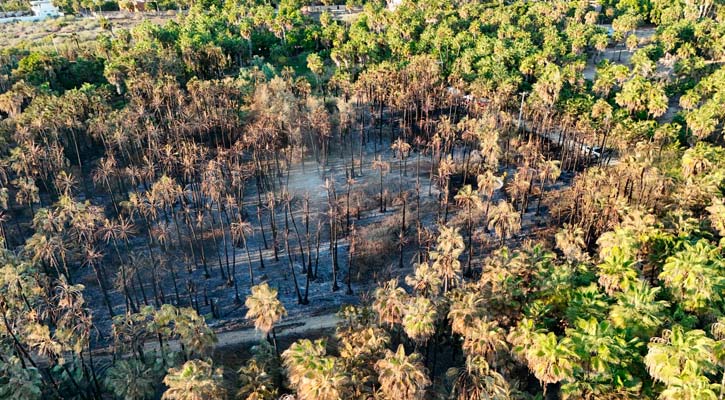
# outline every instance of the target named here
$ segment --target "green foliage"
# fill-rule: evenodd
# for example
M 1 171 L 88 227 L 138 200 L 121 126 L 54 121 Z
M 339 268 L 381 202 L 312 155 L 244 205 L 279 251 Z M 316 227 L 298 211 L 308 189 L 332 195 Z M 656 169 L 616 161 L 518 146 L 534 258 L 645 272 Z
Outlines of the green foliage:
M 191 400 L 203 398 L 225 399 L 227 393 L 222 383 L 223 379 L 221 368 L 213 368 L 210 362 L 198 360 L 187 361 L 181 368 L 172 368 L 164 379 L 164 383 L 168 388 L 163 394 L 161 398 L 164 400 Z
M 19 358 L 12 356 L 6 361 L 0 361 L 0 398 L 5 399 L 13 399 L 38 400 L 43 398 L 41 376 L 39 372 L 36 368 L 28 368 L 22 364 Z
M 659 277 L 687 311 L 701 313 L 709 312 L 720 313 L 723 301 L 722 294 L 725 289 L 725 264 L 720 256 L 721 250 L 703 239 L 693 245 L 685 243 L 684 248 L 666 260 L 662 272 Z
M 146 366 L 139 360 L 132 359 L 130 360 L 119 360 L 106 372 L 106 376 L 104 382 L 106 386 L 117 398 L 125 400 L 138 400 L 149 399 L 154 395 L 158 383 L 154 377 L 151 369 Z
M 72 62 L 62 57 L 48 53 L 33 52 L 20 60 L 17 67 L 13 72 L 14 79 L 22 80 L 39 87 L 47 83 L 54 90 L 62 91 L 80 87 L 87 83 L 96 84 L 101 84 L 105 82 L 103 75 L 104 62 L 101 58 L 89 59 L 79 58 Z

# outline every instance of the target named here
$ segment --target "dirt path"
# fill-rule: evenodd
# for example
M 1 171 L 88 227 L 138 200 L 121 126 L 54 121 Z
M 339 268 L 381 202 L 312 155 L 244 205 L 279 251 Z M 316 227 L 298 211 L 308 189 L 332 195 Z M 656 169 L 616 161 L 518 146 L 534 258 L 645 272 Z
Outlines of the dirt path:
M 311 317 L 304 317 L 288 321 L 284 321 L 275 329 L 277 337 L 283 337 L 293 335 L 301 334 L 312 331 L 331 329 L 335 328 L 339 320 L 336 313 L 331 312 L 329 313 Z M 265 339 L 265 335 L 252 327 L 241 330 L 236 330 L 217 333 L 218 342 L 216 346 L 216 350 L 230 346 L 236 346 L 248 343 L 255 343 Z
M 339 321 L 335 310 L 331 310 L 328 312 L 313 316 L 305 315 L 282 320 L 275 329 L 278 340 L 292 339 L 308 332 L 320 332 L 334 329 Z M 222 328 L 215 332 L 218 340 L 214 348 L 215 353 L 223 353 L 226 349 L 235 348 L 246 345 L 251 346 L 265 339 L 265 335 L 251 325 L 226 331 Z M 96 362 L 110 362 L 112 357 L 112 347 L 94 349 L 93 355 Z M 159 350 L 159 343 L 151 337 L 144 343 L 144 353 L 151 353 Z M 165 343 L 171 351 L 181 351 L 179 339 L 175 339 Z M 44 365 L 46 360 L 37 357 L 36 362 Z

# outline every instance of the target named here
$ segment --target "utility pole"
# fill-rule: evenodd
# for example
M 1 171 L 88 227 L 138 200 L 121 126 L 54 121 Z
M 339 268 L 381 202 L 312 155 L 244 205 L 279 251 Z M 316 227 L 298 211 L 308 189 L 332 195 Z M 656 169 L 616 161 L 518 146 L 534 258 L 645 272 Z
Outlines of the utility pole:
M 522 112 L 525 98 L 528 93 L 529 92 L 523 92 L 519 93 L 521 96 L 520 111 L 519 109 L 518 123 L 517 128 L 520 132 L 521 128 L 522 122 Z

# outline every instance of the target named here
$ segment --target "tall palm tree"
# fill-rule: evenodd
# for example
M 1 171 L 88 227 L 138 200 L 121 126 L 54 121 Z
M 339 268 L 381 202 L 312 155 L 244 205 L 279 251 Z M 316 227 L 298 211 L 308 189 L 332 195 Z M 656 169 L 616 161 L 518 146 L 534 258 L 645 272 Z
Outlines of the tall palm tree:
M 444 209 L 444 214 L 442 219 L 443 223 L 447 222 L 450 188 L 450 177 L 455 172 L 456 164 L 450 155 L 446 158 L 441 160 L 438 167 L 438 175 L 439 185 L 442 189 L 441 200 L 440 207 Z
M 25 177 L 20 177 L 13 181 L 13 183 L 17 188 L 15 199 L 19 205 L 28 205 L 30 208 L 31 214 L 35 214 L 33 204 L 40 203 L 39 189 L 38 189 L 33 178 Z
M 522 216 L 526 212 L 528 195 L 532 185 L 532 181 L 529 176 L 529 172 L 528 168 L 521 167 L 514 175 L 513 178 L 506 187 L 506 190 L 512 203 L 519 201 L 519 211 Z
M 271 330 L 276 348 L 276 338 L 274 330 L 274 325 L 283 317 L 287 315 L 287 311 L 281 302 L 277 298 L 278 290 L 270 288 L 266 281 L 264 283 L 251 287 L 251 293 L 245 301 L 245 305 L 248 309 L 245 317 L 248 319 L 254 319 L 255 328 L 268 336 Z
M 116 254 L 120 263 L 121 281 L 124 294 L 126 298 L 126 303 L 127 311 L 136 313 L 138 310 L 137 306 L 133 300 L 127 283 L 132 279 L 127 275 L 126 264 L 122 256 L 119 248 L 118 241 L 124 239 L 128 239 L 128 233 L 119 221 L 106 219 L 103 223 L 103 225 L 99 232 L 103 240 L 107 243 L 112 243 Z
M 406 355 L 403 345 L 398 346 L 396 353 L 386 349 L 384 358 L 377 361 L 375 367 L 378 372 L 378 379 L 380 383 L 380 390 L 387 399 L 418 400 L 423 399 L 426 394 L 426 388 L 430 386 L 431 382 L 422 364 L 420 363 L 418 354 L 414 353 L 410 355 Z
M 546 183 L 554 183 L 559 177 L 561 173 L 559 166 L 560 162 L 557 160 L 547 160 L 541 162 L 538 167 L 539 191 L 539 197 L 537 201 L 536 215 L 539 215 L 541 202 L 544 194 L 544 187 Z
M 223 372 L 221 368 L 214 369 L 210 362 L 206 362 L 201 360 L 190 360 L 179 368 L 171 368 L 163 381 L 168 388 L 162 395 L 162 400 L 191 400 L 214 399 L 222 400 L 227 398 L 227 392 L 223 385 Z
M 106 285 L 105 277 L 100 269 L 99 264 L 103 257 L 101 252 L 89 245 L 84 248 L 83 259 L 83 264 L 86 265 L 91 266 L 94 271 L 97 282 L 102 292 L 103 297 L 111 319 L 115 316 Z
M 248 270 L 250 278 L 250 284 L 254 286 L 254 275 L 252 267 L 251 254 L 247 242 L 247 235 L 253 233 L 253 229 L 251 224 L 248 221 L 241 221 L 234 222 L 230 225 L 230 229 L 234 244 L 240 239 L 241 239 L 243 247 L 244 246 L 247 258 Z
M 521 215 L 516 211 L 512 205 L 504 200 L 500 200 L 498 204 L 491 210 L 491 215 L 488 224 L 488 228 L 494 230 L 501 240 L 499 244 L 503 245 L 505 240 L 516 234 L 521 228 Z
M 477 180 L 477 192 L 481 195 L 485 197 L 486 203 L 485 213 L 483 220 L 486 224 L 488 220 L 490 206 L 492 202 L 494 191 L 504 186 L 503 185 L 503 180 L 495 175 L 493 172 L 487 170 L 482 174 L 478 175 Z
M 462 238 L 459 232 L 458 228 L 452 228 L 441 226 L 435 250 L 430 252 L 429 256 L 433 262 L 432 266 L 439 274 L 444 283 L 444 293 L 448 292 L 448 290 L 456 285 L 461 279 L 461 265 L 458 259 L 465 249 Z
M 380 181 L 380 188 L 379 195 L 380 203 L 379 201 L 380 207 L 380 212 L 385 212 L 385 207 L 383 191 L 384 192 L 383 180 L 383 176 L 389 171 L 390 167 L 389 163 L 385 162 L 379 156 L 372 162 L 371 166 L 373 169 L 377 169 L 379 171 Z
M 481 208 L 482 204 L 478 192 L 472 189 L 471 185 L 464 185 L 458 192 L 454 198 L 458 205 L 465 208 L 466 212 L 466 226 L 468 234 L 468 254 L 467 265 L 463 275 L 467 275 L 471 270 L 472 255 L 473 219 L 473 211 Z

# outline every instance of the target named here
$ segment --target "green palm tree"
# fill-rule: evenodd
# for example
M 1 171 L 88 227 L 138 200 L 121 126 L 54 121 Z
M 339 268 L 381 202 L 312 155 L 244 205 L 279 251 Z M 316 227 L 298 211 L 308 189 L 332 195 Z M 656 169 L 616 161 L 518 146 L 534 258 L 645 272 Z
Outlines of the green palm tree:
M 401 323 L 405 310 L 405 305 L 407 302 L 407 294 L 404 289 L 398 287 L 398 281 L 394 279 L 387 282 L 375 290 L 374 295 L 374 299 L 372 307 L 377 314 L 381 324 L 386 324 L 391 327 L 395 324 Z
M 505 338 L 504 332 L 498 325 L 497 321 L 490 321 L 484 318 L 478 318 L 473 321 L 472 325 L 464 336 L 463 349 L 469 356 L 483 356 L 491 364 L 495 366 L 497 353 L 508 348 Z
M 580 396 L 588 398 L 595 397 L 603 392 L 612 390 L 612 386 L 617 386 L 634 380 L 628 370 L 631 363 L 631 355 L 644 345 L 636 338 L 628 340 L 607 321 L 597 321 L 594 317 L 588 320 L 578 319 L 573 328 L 569 328 L 566 333 L 572 340 L 574 347 L 579 359 L 579 373 L 575 382 L 562 389 L 575 397 Z
M 599 246 L 599 257 L 603 260 L 616 254 L 621 257 L 634 259 L 637 255 L 639 245 L 635 233 L 630 229 L 626 229 L 622 227 L 617 227 L 616 229 L 604 233 L 597 239 L 597 243 Z
M 344 371 L 337 358 L 328 356 L 317 359 L 313 366 L 301 379 L 297 392 L 299 400 L 335 400 L 348 398 L 348 386 L 349 380 Z
M 322 339 L 317 340 L 313 342 L 308 339 L 303 339 L 295 342 L 286 350 L 282 354 L 283 364 L 287 372 L 287 376 L 293 388 L 299 388 L 304 377 L 308 375 L 315 368 L 321 358 L 326 355 L 326 341 Z
M 458 284 L 461 280 L 461 265 L 458 259 L 463 252 L 465 248 L 462 237 L 459 232 L 458 228 L 450 228 L 445 226 L 441 226 L 435 250 L 430 252 L 430 257 L 433 262 L 432 267 L 437 271 L 444 283 L 444 293 L 448 292 L 448 290 Z
M 616 328 L 627 330 L 634 336 L 640 336 L 647 337 L 652 335 L 657 328 L 661 326 L 665 318 L 665 312 L 668 306 L 667 301 L 655 300 L 661 288 L 653 288 L 646 282 L 642 280 L 638 280 L 626 286 L 622 292 L 616 294 L 616 303 L 611 306 L 609 313 L 609 319 Z
M 336 335 L 339 341 L 338 350 L 342 358 L 354 362 L 365 361 L 372 355 L 382 354 L 390 340 L 389 334 L 383 329 L 376 327 L 366 327 L 368 328 L 348 329 L 338 329 Z
M 631 283 L 637 282 L 638 278 L 638 274 L 633 260 L 624 255 L 622 251 L 618 248 L 614 248 L 611 255 L 606 258 L 597 266 L 598 270 L 598 281 L 608 295 L 613 295 Z
M 277 398 L 277 390 L 274 384 L 273 379 L 257 361 L 253 359 L 239 369 L 239 389 L 236 395 L 237 399 L 256 400 L 271 400 Z
M 507 336 L 507 340 L 512 346 L 512 352 L 514 356 L 522 362 L 526 362 L 526 357 L 537 335 L 545 332 L 544 330 L 539 328 L 533 318 L 524 317 L 509 333 Z
M 407 336 L 418 344 L 425 344 L 431 336 L 436 332 L 437 311 L 434 303 L 426 297 L 413 297 L 405 310 L 405 314 L 402 321 L 403 327 Z
M 664 400 L 717 400 L 718 397 L 716 393 L 719 385 L 711 383 L 706 376 L 698 375 L 692 375 L 687 372 L 682 375 L 672 379 L 672 383 L 659 394 L 659 399 Z
M 725 399 L 725 318 L 720 317 L 717 322 L 711 325 L 711 332 L 713 337 L 717 341 L 714 350 L 717 360 L 718 366 L 723 369 L 721 381 L 719 389 L 719 400 Z
M 599 320 L 606 318 L 610 306 L 608 302 L 608 298 L 601 292 L 599 287 L 596 283 L 592 283 L 588 286 L 580 287 L 573 291 L 567 305 L 566 314 L 567 320 L 572 324 L 578 319 L 583 316 L 587 316 L 595 318 Z
M 207 325 L 204 317 L 199 315 L 194 308 L 186 307 L 184 308 L 178 308 L 174 314 L 174 333 L 179 336 L 179 340 L 188 354 L 205 355 L 209 354 L 218 340 L 213 330 Z
M 152 398 L 156 392 L 157 382 L 153 375 L 152 370 L 140 361 L 135 359 L 129 359 L 127 360 L 118 360 L 107 370 L 104 382 L 106 386 L 117 398 L 125 400 L 140 400 Z
M 644 359 L 647 370 L 654 379 L 668 385 L 676 384 L 684 378 L 700 376 L 714 371 L 716 360 L 714 353 L 715 341 L 707 336 L 704 331 L 695 329 L 687 331 L 681 325 L 675 325 L 671 329 L 663 331 L 660 337 L 655 338 L 649 343 L 648 352 Z
M 206 362 L 201 360 L 190 360 L 179 368 L 171 368 L 163 381 L 168 388 L 162 395 L 162 400 L 204 400 L 209 399 L 222 400 L 227 398 L 227 392 L 223 385 L 223 372 L 221 368 L 214 369 L 210 362 Z
M 415 264 L 415 268 L 414 275 L 408 275 L 405 280 L 407 284 L 411 286 L 415 293 L 420 296 L 431 298 L 438 296 L 440 292 L 442 284 L 442 281 L 436 270 L 432 268 L 428 262 L 424 262 L 419 264 Z
M 27 368 L 18 357 L 13 356 L 1 361 L 0 362 L 0 398 L 5 399 L 39 400 L 43 398 L 42 383 L 40 372 L 34 367 Z
M 431 383 L 424 367 L 419 360 L 420 356 L 416 353 L 410 355 L 406 355 L 402 344 L 398 346 L 396 353 L 386 349 L 385 357 L 377 361 L 375 367 L 378 372 L 378 379 L 380 383 L 380 390 L 386 399 L 415 400 L 423 399 L 426 393 L 426 389 Z
M 451 323 L 452 332 L 463 336 L 467 335 L 469 330 L 473 327 L 476 320 L 480 319 L 484 314 L 483 306 L 484 300 L 477 291 L 470 290 L 466 290 L 459 296 L 452 296 L 453 300 L 450 305 L 448 317 Z
M 688 312 L 708 312 L 713 303 L 720 304 L 723 300 L 723 294 L 725 290 L 725 262 L 720 255 L 721 249 L 709 244 L 706 240 L 702 239 L 693 245 L 685 243 L 683 249 L 667 259 L 659 276 L 659 277 Z
M 572 379 L 573 375 L 574 364 L 578 358 L 571 339 L 567 338 L 558 339 L 554 333 L 539 333 L 534 336 L 530 347 L 526 355 L 526 359 L 529 367 L 541 384 L 546 392 L 547 386 L 550 384 Z
M 248 310 L 245 318 L 254 320 L 255 328 L 267 335 L 271 332 L 275 338 L 274 326 L 279 320 L 287 314 L 285 307 L 277 298 L 278 290 L 270 288 L 268 284 L 266 282 L 251 287 L 251 294 L 246 299 L 245 304 Z M 275 340 L 275 348 L 276 346 L 276 338 Z

